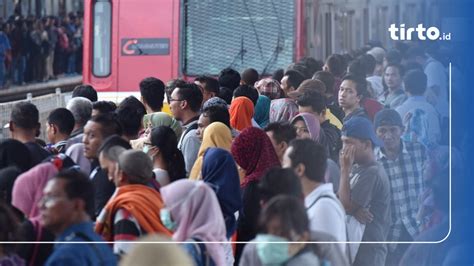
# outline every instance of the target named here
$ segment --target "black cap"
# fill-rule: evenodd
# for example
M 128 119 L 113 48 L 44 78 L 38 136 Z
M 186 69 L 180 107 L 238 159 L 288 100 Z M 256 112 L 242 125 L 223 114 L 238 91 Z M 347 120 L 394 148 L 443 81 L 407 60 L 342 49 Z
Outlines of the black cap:
M 374 119 L 374 123 L 375 129 L 376 129 L 381 126 L 398 126 L 403 127 L 403 123 L 400 114 L 396 111 L 392 109 L 383 109 L 376 114 Z

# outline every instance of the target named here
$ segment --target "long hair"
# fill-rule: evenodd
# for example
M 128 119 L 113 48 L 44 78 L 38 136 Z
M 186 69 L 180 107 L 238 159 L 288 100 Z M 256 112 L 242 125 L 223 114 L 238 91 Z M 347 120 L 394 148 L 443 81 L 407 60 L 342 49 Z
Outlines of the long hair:
M 171 183 L 179 179 L 185 178 L 186 174 L 184 158 L 181 152 L 177 147 L 178 142 L 177 137 L 175 133 L 170 127 L 166 126 L 160 126 L 152 130 L 150 140 L 152 145 L 159 148 L 165 162 L 170 180 Z

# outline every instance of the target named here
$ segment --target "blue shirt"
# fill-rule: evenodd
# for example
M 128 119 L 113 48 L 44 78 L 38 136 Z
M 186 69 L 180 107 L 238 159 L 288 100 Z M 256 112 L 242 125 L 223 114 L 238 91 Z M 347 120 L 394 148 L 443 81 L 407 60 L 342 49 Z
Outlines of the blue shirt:
M 58 266 L 62 265 L 73 266 L 78 265 L 76 266 L 89 265 L 87 266 L 117 265 L 117 260 L 110 247 L 105 243 L 95 243 L 92 241 L 103 241 L 103 239 L 93 231 L 93 227 L 91 222 L 85 222 L 77 224 L 71 226 L 62 233 L 56 240 L 59 242 L 67 242 L 65 243 L 56 243 L 53 252 L 46 262 L 45 266 Z M 73 241 L 86 242 L 91 242 L 86 244 L 68 243 Z

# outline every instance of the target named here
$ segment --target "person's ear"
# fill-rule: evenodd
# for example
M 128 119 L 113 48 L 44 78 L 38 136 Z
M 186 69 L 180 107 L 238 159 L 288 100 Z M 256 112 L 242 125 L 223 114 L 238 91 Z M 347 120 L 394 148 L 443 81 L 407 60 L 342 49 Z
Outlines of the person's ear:
M 15 126 L 13 121 L 10 121 L 9 124 L 9 131 L 12 132 L 16 129 L 14 128 Z
M 303 177 L 305 174 L 305 165 L 304 165 L 301 163 L 300 163 L 295 167 L 295 171 L 296 173 L 299 177 Z
M 278 149 L 280 150 L 282 154 L 285 152 L 288 147 L 288 143 L 285 141 L 283 141 L 278 144 L 277 145 Z
M 84 200 L 77 198 L 73 200 L 73 206 L 74 210 L 79 211 L 85 211 L 86 209 L 85 203 Z

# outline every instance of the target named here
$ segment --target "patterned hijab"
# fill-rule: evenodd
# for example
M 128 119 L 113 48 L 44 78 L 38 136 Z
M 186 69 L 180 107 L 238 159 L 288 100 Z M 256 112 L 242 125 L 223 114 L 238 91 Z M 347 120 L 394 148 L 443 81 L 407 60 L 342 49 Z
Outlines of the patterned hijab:
M 179 124 L 180 123 L 168 114 L 163 112 L 156 112 L 154 113 L 148 114 L 144 116 L 143 120 L 143 124 L 145 128 L 149 127 L 154 128 L 161 126 L 169 126 L 176 134 L 178 139 L 180 138 L 182 131 L 181 125 Z
M 275 166 L 280 166 L 280 162 L 271 142 L 266 133 L 262 130 L 254 127 L 250 127 L 242 131 L 235 139 L 231 149 L 233 157 L 240 167 L 244 169 L 246 174 L 240 187 L 246 187 L 249 182 L 254 181 L 258 181 L 265 174 L 267 170 Z
M 281 97 L 281 87 L 279 82 L 273 79 L 269 78 L 265 78 L 260 80 L 255 83 L 255 87 L 259 92 L 261 95 L 265 95 L 266 96 L 271 100 L 277 99 Z

